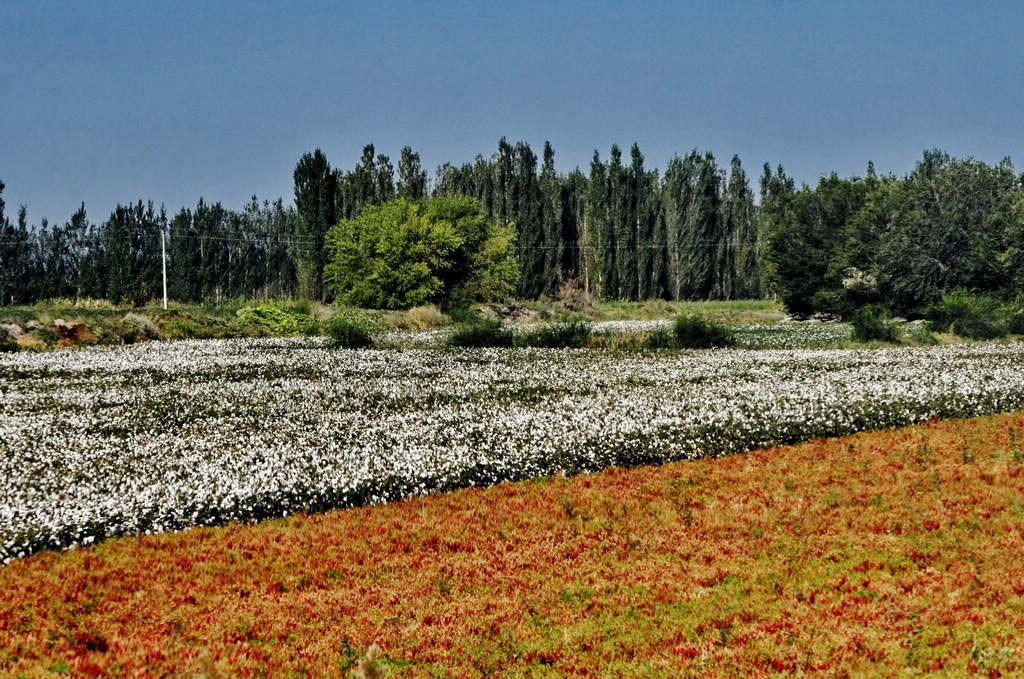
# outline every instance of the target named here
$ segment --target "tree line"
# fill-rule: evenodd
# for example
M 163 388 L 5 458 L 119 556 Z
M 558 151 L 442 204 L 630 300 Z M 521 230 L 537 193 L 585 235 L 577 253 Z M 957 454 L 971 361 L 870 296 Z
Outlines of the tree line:
M 540 160 L 526 142 L 512 144 L 502 137 L 493 156 L 456 166 L 446 162 L 438 168 L 431 192 L 434 197 L 468 196 L 478 200 L 486 216 L 498 223 L 516 225 L 515 249 L 521 275 L 516 295 L 525 298 L 555 295 L 564 281 L 575 280 L 595 297 L 613 299 L 725 299 L 759 297 L 762 289 L 753 195 L 739 158 L 734 156 L 728 172 L 717 164 L 713 154 L 694 151 L 670 162 L 664 176 L 645 167 L 645 158 L 635 143 L 627 166 L 618 146 L 613 145 L 607 162 L 596 151 L 587 176 L 577 169 L 567 175 L 556 172 L 552 145 L 546 142 Z M 390 160 L 369 145 L 353 171 L 333 170 L 321 151 L 302 156 L 294 172 L 299 233 L 308 247 L 297 254 L 301 294 L 312 299 L 328 295 L 321 276 L 326 262 L 324 235 L 338 219 L 350 219 L 366 205 L 377 205 L 397 196 L 416 200 L 428 195 L 428 181 L 417 154 L 407 147 L 401 152 L 396 185 Z
M 835 173 L 821 179 L 816 186 L 798 188 L 780 165 L 774 172 L 766 164 L 761 180 L 761 201 L 758 214 L 765 245 L 763 258 L 768 293 L 779 296 L 791 312 L 845 314 L 867 304 L 877 304 L 904 316 L 919 316 L 945 292 L 961 291 L 1010 301 L 1024 290 L 1024 177 L 1016 175 L 1008 157 L 995 166 L 972 159 L 956 159 L 939 150 L 928 150 L 907 176 L 879 176 L 870 163 L 864 177 L 839 178 Z
M 546 142 L 539 158 L 526 142 L 511 143 L 502 137 L 494 154 L 459 165 L 441 164 L 431 182 L 412 148 L 401 149 L 397 168 L 370 144 L 351 170 L 333 167 L 320 149 L 302 156 L 293 170 L 294 204 L 253 200 L 238 211 L 201 200 L 171 217 L 149 200 L 120 205 L 99 225 L 90 221 L 83 205 L 63 224 L 28 225 L 24 205 L 12 219 L 6 215 L 0 183 L 0 304 L 28 303 L 50 297 L 99 297 L 142 304 L 160 294 L 161 236 L 166 240 L 169 297 L 194 302 L 236 297 L 294 296 L 329 301 L 335 293 L 323 278 L 328 261 L 327 234 L 333 225 L 395 199 L 470 196 L 494 224 L 515 226 L 514 249 L 520 273 L 516 295 L 525 299 L 556 295 L 565 281 L 574 281 L 596 298 L 634 300 L 657 298 L 669 300 L 779 297 L 793 313 L 844 313 L 863 303 L 882 303 L 897 313 L 916 314 L 945 290 L 962 289 L 1007 296 L 1024 285 L 1024 191 L 1008 160 L 994 166 L 929 150 L 910 174 L 879 176 L 870 164 L 864 177 L 824 176 L 817 185 L 797 187 L 782 167 L 763 167 L 758 205 L 739 157 L 723 168 L 710 152 L 693 151 L 670 160 L 663 173 L 649 167 L 636 143 L 626 159 L 614 144 L 605 159 L 596 150 L 587 171 L 557 172 L 552 145 Z

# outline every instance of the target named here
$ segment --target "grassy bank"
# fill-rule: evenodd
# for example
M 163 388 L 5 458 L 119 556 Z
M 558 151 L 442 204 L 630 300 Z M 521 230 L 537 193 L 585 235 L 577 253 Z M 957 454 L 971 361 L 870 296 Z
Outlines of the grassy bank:
M 203 338 L 284 337 L 322 334 L 324 322 L 334 311 L 330 306 L 310 301 L 278 299 L 274 300 L 229 300 L 216 304 L 185 304 L 172 302 L 165 311 L 158 302 L 139 307 L 118 306 L 104 300 L 50 300 L 27 306 L 0 307 L 0 338 L 5 337 L 24 350 L 42 350 L 86 344 L 129 344 L 143 341 Z M 568 309 L 559 302 L 545 301 L 479 306 L 474 313 L 515 323 L 576 320 L 596 321 L 669 319 L 684 313 L 697 313 L 729 323 L 772 322 L 785 316 L 776 303 L 763 301 L 705 302 L 671 303 L 657 300 L 642 303 L 602 302 L 575 310 Z M 452 316 L 432 305 L 402 311 L 369 310 L 365 312 L 381 330 L 420 330 L 447 326 L 453 323 Z

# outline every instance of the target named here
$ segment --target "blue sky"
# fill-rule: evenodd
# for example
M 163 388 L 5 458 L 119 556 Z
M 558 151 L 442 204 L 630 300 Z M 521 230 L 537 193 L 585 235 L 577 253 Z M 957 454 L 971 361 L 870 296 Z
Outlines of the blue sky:
M 27 203 L 31 221 L 64 221 L 82 200 L 95 221 L 104 219 L 116 203 L 149 198 L 174 210 L 204 197 L 237 208 L 250 196 L 291 199 L 291 172 L 300 154 L 320 146 L 335 165 L 351 169 L 367 141 L 395 160 L 406 143 L 419 152 L 431 174 L 441 161 L 462 162 L 494 151 L 500 136 L 528 141 L 538 153 L 545 139 L 552 140 L 559 169 L 587 168 L 593 151 L 639 143 L 649 165 L 664 168 L 671 155 L 697 148 L 712 150 L 724 165 L 738 152 L 755 186 L 762 163 L 783 164 L 798 181 L 814 183 L 822 173 L 861 174 L 870 159 L 882 173 L 909 171 L 925 147 L 996 162 L 1008 154 L 1024 166 L 1024 2 L 746 0 L 709 2 L 376 2 L 63 2 L 9 0 L 0 6 L 0 174 L 9 208 Z

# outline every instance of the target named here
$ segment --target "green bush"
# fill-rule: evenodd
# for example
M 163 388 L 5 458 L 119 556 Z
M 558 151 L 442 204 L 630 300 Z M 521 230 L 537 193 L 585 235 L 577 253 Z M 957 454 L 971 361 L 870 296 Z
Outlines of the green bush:
M 647 334 L 645 342 L 646 348 L 653 349 L 671 349 L 676 347 L 675 336 L 672 328 L 666 327 L 656 327 Z
M 927 322 L 916 322 L 910 324 L 909 338 L 914 342 L 920 345 L 934 345 L 938 344 L 938 340 L 933 334 Z
M 5 353 L 16 352 L 20 350 L 20 347 L 17 341 L 13 338 L 4 330 L 0 328 L 0 353 Z
M 126 344 L 130 344 L 147 340 L 155 340 L 160 338 L 159 330 L 152 320 L 147 317 L 133 312 L 129 312 L 123 316 L 118 325 L 116 332 Z
M 1009 331 L 1006 315 L 998 300 L 990 296 L 973 294 L 963 291 L 956 291 L 943 294 L 942 298 L 928 306 L 924 312 L 934 332 L 951 332 L 958 335 L 974 339 L 990 339 L 1006 335 Z
M 354 349 L 372 347 L 371 324 L 366 317 L 361 317 L 356 313 L 349 310 L 343 310 L 333 315 L 326 323 L 326 332 L 332 346 L 339 348 Z
M 735 339 L 731 330 L 725 325 L 697 315 L 682 315 L 676 319 L 673 329 L 673 333 L 676 346 L 680 348 L 701 348 L 728 347 L 734 345 Z
M 182 318 L 176 318 L 165 321 L 162 325 L 161 331 L 164 337 L 171 340 L 180 339 L 190 339 L 203 337 L 203 332 L 199 325 L 190 319 Z
M 448 347 L 509 347 L 513 345 L 513 334 L 511 330 L 503 326 L 499 321 L 475 320 L 471 322 L 459 323 L 448 337 L 446 342 Z
M 310 336 L 318 334 L 320 330 L 320 323 L 310 315 L 295 311 L 289 311 L 273 304 L 269 304 L 251 308 L 241 309 L 237 314 L 238 323 L 245 325 L 260 326 L 267 329 L 273 336 Z
M 505 298 L 512 293 L 519 278 L 519 270 L 514 251 L 516 233 L 514 225 L 499 225 L 488 219 L 478 201 L 464 196 L 448 196 L 415 201 L 398 198 L 377 206 L 369 206 L 352 219 L 342 220 L 327 233 L 328 262 L 324 270 L 324 280 L 342 302 L 361 307 L 387 309 L 402 309 L 434 303 L 444 307 Z
M 479 323 L 485 319 L 473 309 L 468 307 L 453 307 L 446 310 L 447 314 L 453 323 L 465 325 Z
M 888 312 L 882 307 L 874 305 L 866 305 L 856 310 L 851 317 L 854 338 L 859 341 L 864 342 L 876 341 L 893 343 L 898 341 L 899 333 L 896 324 L 889 320 Z
M 523 334 L 517 339 L 517 343 L 523 346 L 546 348 L 581 348 L 586 347 L 591 335 L 591 326 L 583 321 L 573 321 L 566 323 L 556 323 L 544 324 Z
M 1014 309 L 1009 312 L 1007 323 L 1007 329 L 1010 334 L 1019 335 L 1024 335 L 1024 310 Z

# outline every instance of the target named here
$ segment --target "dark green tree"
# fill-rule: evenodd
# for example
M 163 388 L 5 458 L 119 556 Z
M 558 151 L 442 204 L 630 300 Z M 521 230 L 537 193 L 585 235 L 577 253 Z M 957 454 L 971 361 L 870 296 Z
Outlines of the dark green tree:
M 609 228 L 609 202 L 608 169 L 601 159 L 596 149 L 591 162 L 590 174 L 587 189 L 584 224 L 580 237 L 582 252 L 582 276 L 585 290 L 595 297 L 610 297 L 615 289 L 614 273 L 615 269 L 614 230 Z M 610 273 L 612 280 L 607 280 Z
M 722 296 L 729 298 L 752 299 L 761 297 L 761 276 L 758 252 L 758 232 L 755 221 L 753 195 L 739 156 L 733 155 L 724 205 L 725 232 L 731 246 L 733 272 L 732 277 L 732 289 Z
M 398 187 L 398 196 L 416 200 L 425 197 L 427 192 L 427 174 L 422 168 L 419 153 L 414 153 L 410 146 L 406 146 L 401 149 L 398 171 L 399 176 Z
M 537 172 L 537 158 L 526 142 L 518 142 L 513 149 L 513 174 L 506 206 L 510 211 L 512 219 L 507 221 L 515 224 L 518 233 L 517 250 L 521 274 L 520 285 L 520 295 L 529 298 L 537 298 L 545 289 L 545 265 L 544 234 L 541 212 L 542 199 Z
M 299 160 L 293 173 L 295 202 L 298 219 L 296 233 L 296 265 L 299 282 L 299 294 L 304 298 L 322 300 L 327 299 L 327 291 L 323 283 L 323 270 L 326 263 L 325 237 L 328 230 L 336 221 L 336 206 L 337 176 L 332 170 L 325 155 L 319 148 L 311 154 L 307 153 Z M 364 166 L 357 168 L 357 172 L 370 173 L 373 167 L 373 148 L 371 144 L 364 152 Z M 374 182 L 371 174 L 360 189 L 373 196 Z M 369 167 L 365 166 L 369 150 Z M 367 197 L 364 192 L 359 198 Z
M 993 219 L 1006 198 L 1018 187 L 1017 179 L 1008 160 L 994 167 L 972 159 L 952 159 L 940 150 L 926 151 L 916 168 L 906 179 L 892 228 L 883 235 L 878 257 L 880 283 L 886 303 L 897 313 L 915 315 L 946 291 L 960 288 L 985 293 L 995 293 L 1007 287 L 1006 269 L 1000 265 L 1000 255 L 1004 250 L 1005 227 L 998 218 Z
M 550 142 L 546 141 L 544 146 L 543 161 L 539 182 L 542 203 L 541 212 L 541 239 L 538 247 L 543 248 L 538 254 L 543 255 L 541 280 L 537 286 L 541 294 L 555 294 L 562 279 L 564 244 L 562 240 L 563 222 L 565 218 L 566 207 L 564 203 L 566 197 L 563 184 L 554 167 L 554 152 Z

